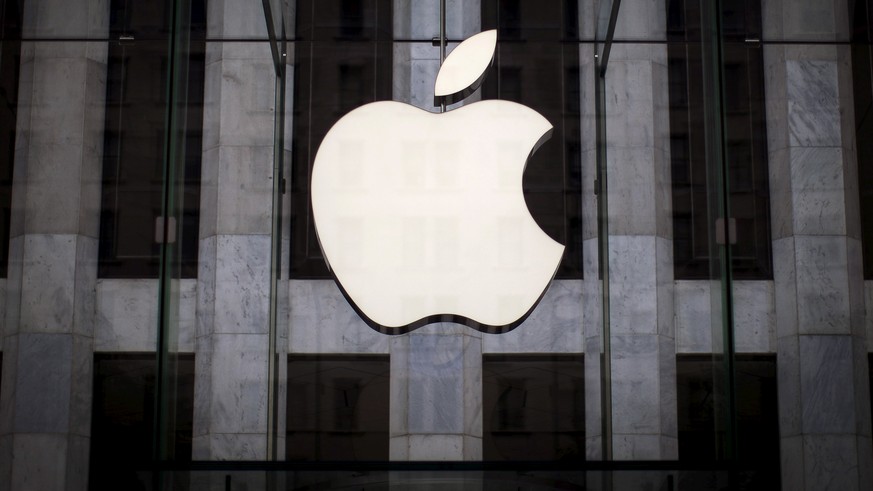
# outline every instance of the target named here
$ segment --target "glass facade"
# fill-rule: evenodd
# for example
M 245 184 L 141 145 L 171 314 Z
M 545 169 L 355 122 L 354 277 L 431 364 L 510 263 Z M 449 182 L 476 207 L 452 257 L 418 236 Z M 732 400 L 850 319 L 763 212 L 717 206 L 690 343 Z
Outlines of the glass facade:
M 873 159 L 870 1 L 730 0 L 426 0 L 0 0 L 0 489 L 377 489 L 437 486 L 497 489 L 865 489 L 873 487 L 871 426 L 873 323 Z M 552 281 L 528 317 L 508 332 L 495 335 L 452 322 L 460 312 L 440 312 L 439 321 L 396 336 L 368 327 L 323 255 L 313 213 L 313 166 L 326 135 L 350 111 L 378 100 L 405 103 L 429 118 L 449 118 L 492 100 L 514 101 L 539 113 L 552 125 L 551 137 L 529 153 L 521 184 L 526 207 L 541 232 L 566 247 Z M 492 59 L 477 90 L 442 108 L 433 85 L 445 57 L 467 38 L 493 28 L 498 36 Z M 441 215 L 410 224 L 400 241 L 423 262 L 458 266 L 454 253 L 423 240 L 455 229 Z M 440 190 L 458 178 L 437 165 L 420 174 L 400 166 L 398 180 Z M 489 255 L 513 258 L 508 270 L 531 262 L 522 243 L 505 234 Z M 455 148 L 447 135 L 421 133 L 421 145 L 402 148 L 411 162 L 435 146 Z M 353 165 L 336 178 L 349 187 L 363 184 Z M 358 142 L 346 141 L 343 158 L 356 163 Z M 378 144 L 388 147 L 397 136 L 386 132 Z

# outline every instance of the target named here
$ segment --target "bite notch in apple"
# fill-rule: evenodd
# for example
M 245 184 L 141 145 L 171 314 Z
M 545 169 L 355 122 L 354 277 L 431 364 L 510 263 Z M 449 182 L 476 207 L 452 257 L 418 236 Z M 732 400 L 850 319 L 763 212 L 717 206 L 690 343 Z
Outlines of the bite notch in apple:
M 538 112 L 514 102 L 488 99 L 442 113 L 431 113 L 400 102 L 384 101 L 367 104 L 348 113 L 330 129 L 319 148 L 313 165 L 311 185 L 312 208 L 319 243 L 330 270 L 345 297 L 368 325 L 385 334 L 400 334 L 433 322 L 457 322 L 490 334 L 509 331 L 524 321 L 545 293 L 559 266 L 565 248 L 542 231 L 531 215 L 523 198 L 522 177 L 528 158 L 551 135 L 552 125 Z M 494 56 L 497 36 L 494 30 L 475 35 L 458 45 L 441 66 L 435 85 L 435 104 L 459 102 L 478 88 Z

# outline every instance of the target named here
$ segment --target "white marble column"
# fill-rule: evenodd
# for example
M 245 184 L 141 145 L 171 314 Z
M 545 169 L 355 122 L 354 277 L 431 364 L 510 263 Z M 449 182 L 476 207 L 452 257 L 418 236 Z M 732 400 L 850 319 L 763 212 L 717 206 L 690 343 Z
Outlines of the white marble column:
M 197 295 L 196 365 L 193 454 L 195 460 L 267 460 L 270 269 L 274 106 L 275 75 L 269 44 L 265 42 L 207 42 L 204 105 L 199 261 Z M 244 0 L 213 0 L 208 3 L 208 38 L 266 38 L 266 28 L 261 3 Z
M 90 438 L 92 366 L 102 158 L 107 45 L 103 42 L 69 42 L 24 42 L 22 48 L 12 206 L 11 239 L 7 285 L 2 391 L 0 402 L 0 488 L 10 490 L 87 490 Z M 79 0 L 36 0 L 25 3 L 24 37 L 105 38 L 108 30 L 108 2 Z
M 850 50 L 848 45 L 773 45 L 765 45 L 768 147 L 769 155 L 776 315 L 780 432 L 783 489 L 873 489 L 870 410 L 860 239 L 857 166 L 855 155 Z M 811 3 L 785 0 L 769 2 L 764 11 L 764 38 L 821 41 L 834 41 L 848 32 L 846 1 Z
M 391 368 L 390 395 L 390 460 L 481 460 L 482 456 L 482 335 L 473 329 L 453 324 L 433 324 L 390 340 Z M 440 110 L 433 105 L 433 90 L 440 63 L 439 47 L 433 47 L 429 41 L 440 34 L 439 0 L 423 2 L 394 2 L 394 35 L 396 39 L 413 39 L 427 42 L 394 43 L 393 99 L 433 112 Z M 480 3 L 475 0 L 447 1 L 447 39 L 460 40 L 480 31 Z M 467 101 L 478 100 L 478 92 Z M 447 45 L 447 53 L 457 44 Z
M 605 82 L 607 166 L 609 185 L 609 279 L 611 347 L 613 458 L 617 460 L 675 460 L 678 454 L 677 435 L 673 286 L 672 208 L 670 178 L 667 49 L 665 44 L 636 44 L 614 44 L 612 48 Z M 665 40 L 666 10 L 663 3 L 644 0 L 627 0 L 622 3 L 615 36 L 620 39 Z M 592 245 L 585 252 L 593 254 Z
M 447 461 L 482 460 L 482 334 L 461 325 L 441 323 L 424 327 L 405 335 L 392 338 L 390 346 L 391 366 L 390 393 L 390 460 L 440 460 Z

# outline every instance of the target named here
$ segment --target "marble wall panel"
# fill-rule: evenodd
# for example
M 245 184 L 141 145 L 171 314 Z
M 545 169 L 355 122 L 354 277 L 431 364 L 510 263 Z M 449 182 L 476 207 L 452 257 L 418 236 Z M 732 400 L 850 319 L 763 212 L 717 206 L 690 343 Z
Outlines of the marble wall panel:
M 662 2 L 646 0 L 623 0 L 616 25 L 615 34 L 616 39 L 649 40 L 666 40 L 666 10 Z
M 733 281 L 734 334 L 735 350 L 739 353 L 772 353 L 776 351 L 775 304 L 775 298 L 774 285 L 772 281 Z
M 852 341 L 849 336 L 799 336 L 800 375 L 802 419 L 803 434 L 852 433 L 856 430 L 854 384 L 845 382 L 853 380 L 854 375 Z
M 78 165 L 71 165 L 70 155 L 79 155 L 83 152 L 81 143 L 44 143 L 35 145 L 29 149 L 30 161 L 27 166 L 27 175 L 26 182 L 16 180 L 16 184 L 26 187 L 23 206 L 27 210 L 24 217 L 24 231 L 29 234 L 75 234 L 78 230 L 80 190 L 76 187 L 71 187 L 69 182 L 78 182 L 80 178 L 80 169 Z
M 15 433 L 64 433 L 69 432 L 73 346 L 73 336 L 68 334 L 40 333 L 20 333 L 18 337 L 18 367 L 15 383 L 14 417 L 12 428 Z
M 211 329 L 212 333 L 233 333 L 266 334 L 269 328 L 269 291 L 270 275 L 269 271 L 271 239 L 269 235 L 219 235 L 216 242 L 214 323 Z M 213 258 L 201 257 L 201 261 L 209 261 Z
M 846 222 L 843 171 L 843 153 L 840 147 L 795 147 L 790 150 L 790 166 L 792 199 L 791 201 L 794 233 L 800 235 L 841 235 L 846 233 Z
M 658 371 L 660 364 L 658 356 L 659 348 L 659 340 L 657 335 L 621 335 L 613 334 L 612 339 L 612 376 L 613 430 L 616 437 L 623 435 L 658 434 L 660 427 L 660 381 Z
M 268 338 L 266 334 L 213 334 L 212 339 L 212 363 L 210 368 L 212 379 L 212 396 L 209 421 L 210 429 L 212 434 L 235 433 L 265 433 L 267 425 L 267 352 Z
M 656 215 L 656 192 L 654 182 L 655 155 L 653 149 L 642 147 L 617 147 L 608 149 L 608 158 L 609 188 L 608 192 L 609 206 L 608 217 L 612 242 L 612 236 L 635 235 L 655 235 L 658 223 Z
M 825 60 L 786 60 L 785 65 L 787 86 L 788 108 L 788 122 L 789 142 L 790 146 L 837 147 L 841 146 L 840 121 L 840 111 L 838 97 L 838 79 L 836 63 Z
M 698 281 L 678 280 L 675 287 L 676 337 L 676 349 L 678 353 L 712 353 L 712 329 L 710 283 L 706 281 Z
M 774 278 L 776 316 L 776 332 L 778 338 L 797 334 L 798 316 L 798 299 L 796 289 L 797 274 L 795 256 L 795 239 L 793 236 L 779 239 L 773 241 L 772 250 Z
M 553 280 L 545 295 L 528 319 L 512 331 L 502 334 L 483 334 L 483 351 L 489 353 L 583 353 L 582 280 Z
M 798 336 L 784 336 L 777 339 L 777 386 L 779 406 L 779 419 L 780 435 L 783 439 L 801 435 L 802 429 L 802 383 L 800 363 L 800 344 Z
M 12 437 L 11 485 L 9 489 L 57 491 L 62 491 L 68 489 L 65 477 L 69 455 L 69 446 L 70 442 L 64 434 L 38 433 L 33 434 L 19 433 Z
M 821 489 L 840 489 L 849 490 L 859 489 L 859 466 L 870 466 L 867 462 L 861 463 L 857 460 L 856 437 L 850 434 L 843 435 L 803 435 L 804 489 L 814 490 Z
M 97 317 L 94 335 L 94 350 L 100 352 L 130 352 L 134 351 L 147 352 L 155 350 L 157 340 L 158 306 L 158 279 L 110 279 L 102 278 L 97 281 Z M 196 287 L 197 279 L 184 279 L 179 282 L 178 331 L 177 349 L 182 352 L 194 352 L 194 346 Z
M 224 38 L 267 39 L 266 25 L 264 21 L 264 11 L 261 3 L 252 3 L 246 0 L 211 0 L 207 12 L 207 36 L 220 39 Z
M 407 424 L 409 433 L 463 433 L 464 411 L 464 377 L 463 336 L 418 335 L 414 334 L 409 337 L 406 371 L 400 372 L 392 372 L 392 376 L 405 377 L 409 387 L 406 402 L 408 406 Z
M 634 334 L 653 334 L 658 332 L 657 319 L 658 301 L 656 287 L 656 271 L 655 236 L 625 236 L 611 235 L 609 241 L 610 281 L 610 309 L 611 331 L 613 335 Z
M 804 472 L 797 472 L 796 462 L 803 462 L 803 437 L 799 435 L 794 436 L 782 436 L 780 440 L 780 454 L 781 476 L 783 489 L 799 490 L 804 489 Z
M 293 280 L 289 282 L 290 310 L 288 349 L 290 353 L 388 353 L 390 337 L 381 334 L 367 326 L 354 311 L 332 280 Z
M 73 326 L 74 288 L 76 269 L 76 245 L 77 237 L 73 235 L 28 235 L 24 237 L 23 266 L 21 282 L 20 318 L 17 328 L 22 332 L 70 332 Z
M 262 234 L 270 230 L 271 222 L 273 150 L 269 147 L 261 146 L 229 146 L 221 145 L 218 150 L 217 188 L 211 191 L 220 196 L 214 213 L 216 217 L 216 234 Z M 200 229 L 206 231 L 202 225 Z
M 796 286 L 798 321 L 797 329 L 800 334 L 851 334 L 851 315 L 847 263 L 847 246 L 845 237 L 823 237 L 799 236 L 794 238 L 796 258 Z
M 260 146 L 272 148 L 272 144 L 275 103 L 275 72 L 268 45 L 264 44 L 264 57 L 257 59 L 241 60 L 235 59 L 221 60 L 220 118 L 216 123 L 220 124 L 219 138 L 222 145 Z M 204 121 L 204 127 L 214 123 L 210 121 Z M 203 103 L 207 104 L 212 100 L 207 98 Z M 266 164 L 271 168 L 272 160 Z
M 482 347 L 481 334 L 463 326 L 452 324 L 434 324 L 405 335 L 391 338 L 391 381 L 390 385 L 391 429 L 390 459 L 395 460 L 481 460 L 482 417 L 481 413 L 482 369 Z
M 792 149 L 782 148 L 769 151 L 769 185 L 770 195 L 771 235 L 774 240 L 782 239 L 792 236 L 794 231 L 793 200 L 790 161 Z
M 440 13 L 440 2 L 436 0 L 426 0 L 415 2 L 408 2 L 395 0 L 393 4 L 394 16 L 394 38 L 401 39 L 429 40 L 440 35 L 439 17 Z M 464 39 L 480 31 L 481 25 L 480 15 L 481 9 L 479 0 L 446 0 L 446 34 L 448 39 Z

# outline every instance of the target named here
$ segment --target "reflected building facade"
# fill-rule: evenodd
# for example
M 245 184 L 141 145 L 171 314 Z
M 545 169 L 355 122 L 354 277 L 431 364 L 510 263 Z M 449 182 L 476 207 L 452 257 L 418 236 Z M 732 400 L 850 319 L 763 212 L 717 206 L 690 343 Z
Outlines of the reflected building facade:
M 330 276 L 313 225 L 309 188 L 313 159 L 326 132 L 347 112 L 369 102 L 394 99 L 434 113 L 433 84 L 440 66 L 440 1 L 383 0 L 0 0 L 0 277 L 0 488 L 7 489 L 220 488 L 230 481 L 264 489 L 353 486 L 369 489 L 420 484 L 414 463 L 440 461 L 448 481 L 541 486 L 667 486 L 702 490 L 728 484 L 741 489 L 864 489 L 873 486 L 870 371 L 873 346 L 873 143 L 873 6 L 870 1 L 648 0 L 461 0 L 445 2 L 447 48 L 487 28 L 499 32 L 494 60 L 480 90 L 447 111 L 485 99 L 511 100 L 535 109 L 554 125 L 553 137 L 529 158 L 523 182 L 526 204 L 542 230 L 567 248 L 555 279 L 530 317 L 508 334 L 488 334 L 444 322 L 392 337 L 373 331 L 358 317 Z

